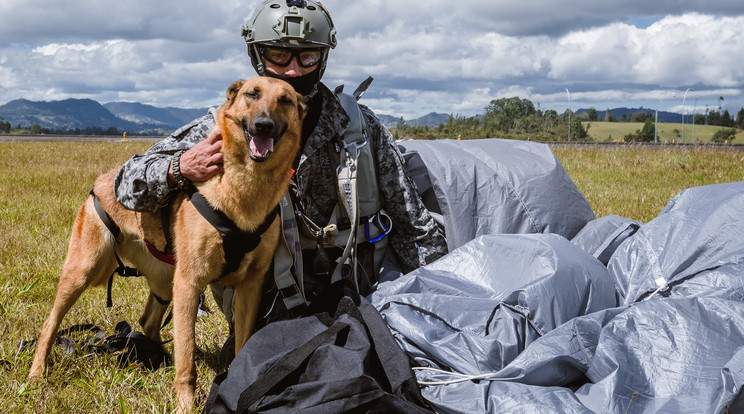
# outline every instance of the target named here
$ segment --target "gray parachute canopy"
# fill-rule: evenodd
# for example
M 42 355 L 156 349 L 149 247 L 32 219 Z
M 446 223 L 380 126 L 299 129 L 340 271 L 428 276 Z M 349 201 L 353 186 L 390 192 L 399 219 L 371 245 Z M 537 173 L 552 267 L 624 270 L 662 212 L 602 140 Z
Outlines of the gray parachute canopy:
M 679 194 L 648 224 L 613 215 L 596 219 L 587 203 L 546 145 L 519 141 L 481 140 L 477 141 L 407 141 L 400 143 L 429 209 L 440 212 L 451 252 L 436 262 L 405 275 L 387 278 L 369 298 L 415 365 L 423 395 L 439 413 L 701 413 L 744 412 L 739 396 L 744 380 L 744 181 L 688 189 Z M 422 168 L 414 168 L 419 156 Z

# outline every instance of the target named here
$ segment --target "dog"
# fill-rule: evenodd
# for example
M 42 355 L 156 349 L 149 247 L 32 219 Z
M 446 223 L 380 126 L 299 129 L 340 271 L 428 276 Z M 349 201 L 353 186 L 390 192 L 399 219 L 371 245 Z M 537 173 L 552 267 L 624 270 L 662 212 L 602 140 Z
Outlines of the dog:
M 187 194 L 180 193 L 167 205 L 176 256 L 175 267 L 157 259 L 146 249 L 145 240 L 152 241 L 161 249 L 166 242 L 160 213 L 141 213 L 127 210 L 115 200 L 113 181 L 118 168 L 98 177 L 93 187 L 102 207 L 121 230 L 116 239 L 96 211 L 94 196 L 89 196 L 79 210 L 74 222 L 66 259 L 59 279 L 56 297 L 49 316 L 42 328 L 28 378 L 32 380 L 41 376 L 62 319 L 87 287 L 105 284 L 117 265 L 114 248 L 124 262 L 134 265 L 146 278 L 151 291 L 140 320 L 145 336 L 160 342 L 160 324 L 168 306 L 161 303 L 158 298 L 173 302 L 174 348 L 176 373 L 174 384 L 180 412 L 192 410 L 196 383 L 195 354 L 195 324 L 199 297 L 206 285 L 220 278 L 225 262 L 221 235 L 196 208 Z M 271 264 L 280 236 L 280 218 L 271 218 L 288 188 L 294 159 L 299 149 L 302 124 L 306 109 L 302 96 L 284 81 L 267 77 L 258 77 L 236 82 L 227 89 L 227 101 L 217 110 L 216 123 L 222 134 L 223 173 L 193 185 L 213 209 L 223 212 L 240 230 L 251 231 L 268 226 L 255 249 L 245 255 L 236 270 L 219 279 L 221 283 L 234 287 L 235 353 L 239 351 L 252 333 L 259 305 L 263 280 Z

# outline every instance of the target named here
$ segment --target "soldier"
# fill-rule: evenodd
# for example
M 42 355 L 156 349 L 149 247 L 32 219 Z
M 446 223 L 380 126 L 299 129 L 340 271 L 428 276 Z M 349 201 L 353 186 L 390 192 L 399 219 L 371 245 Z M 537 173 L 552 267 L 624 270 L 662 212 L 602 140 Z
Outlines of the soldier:
M 289 222 L 296 221 L 302 243 L 301 252 L 292 252 L 302 256 L 303 277 L 297 276 L 297 266 L 290 266 L 290 277 L 299 284 L 303 306 L 332 281 L 330 275 L 338 266 L 336 261 L 345 257 L 343 230 L 352 227 L 350 217 L 340 209 L 337 171 L 340 150 L 351 119 L 338 97 L 321 82 L 330 50 L 336 46 L 336 31 L 329 14 L 322 4 L 313 0 L 268 0 L 260 6 L 242 29 L 253 67 L 259 75 L 279 78 L 286 81 L 305 97 L 308 110 L 303 123 L 301 148 L 296 158 L 289 194 L 295 213 L 291 220 L 283 219 L 283 232 L 288 233 Z M 371 162 L 360 160 L 359 170 L 371 171 L 373 178 L 360 193 L 360 204 L 374 199 L 381 209 L 367 217 L 359 217 L 360 229 L 367 225 L 366 233 L 356 235 L 353 252 L 359 263 L 355 282 L 362 295 L 367 295 L 377 280 L 380 263 L 374 252 L 379 239 L 386 239 L 388 248 L 394 252 L 402 270 L 406 272 L 433 261 L 448 252 L 443 231 L 425 208 L 413 183 L 404 170 L 404 161 L 390 133 L 369 108 L 359 105 L 357 111 L 361 111 L 371 154 Z M 221 136 L 219 130 L 213 130 L 215 119 L 209 114 L 179 129 L 149 149 L 145 154 L 133 156 L 123 167 L 115 179 L 116 198 L 127 208 L 139 211 L 154 211 L 167 204 L 174 193 L 194 182 L 204 181 L 222 172 Z M 263 306 L 268 317 L 256 325 L 296 315 L 287 299 L 285 289 L 277 289 L 275 281 L 279 274 L 267 279 Z M 217 283 L 211 286 L 216 300 L 232 325 L 231 292 Z M 346 278 L 355 273 L 347 267 L 342 274 Z M 285 300 L 278 300 L 280 290 Z M 330 267 L 323 261 L 327 255 Z

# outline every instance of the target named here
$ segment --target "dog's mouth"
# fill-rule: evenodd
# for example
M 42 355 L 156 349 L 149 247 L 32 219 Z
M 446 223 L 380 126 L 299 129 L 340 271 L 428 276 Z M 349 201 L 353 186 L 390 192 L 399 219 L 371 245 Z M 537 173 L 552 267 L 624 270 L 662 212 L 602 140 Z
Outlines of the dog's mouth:
M 266 161 L 273 152 L 275 146 L 279 141 L 286 127 L 280 128 L 268 117 L 261 117 L 249 122 L 246 120 L 243 121 L 243 130 L 245 138 L 249 145 L 249 156 L 253 161 L 258 162 Z

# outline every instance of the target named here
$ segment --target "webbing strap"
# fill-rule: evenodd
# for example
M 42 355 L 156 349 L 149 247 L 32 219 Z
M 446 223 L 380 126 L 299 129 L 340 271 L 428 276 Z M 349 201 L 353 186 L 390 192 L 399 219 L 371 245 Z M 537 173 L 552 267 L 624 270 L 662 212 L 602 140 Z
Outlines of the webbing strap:
M 351 232 L 344 250 L 333 273 L 331 280 L 332 283 L 341 280 L 343 266 L 350 260 L 353 280 L 358 291 L 358 282 L 356 276 L 356 254 L 355 250 L 358 224 L 359 220 L 358 214 L 357 181 L 357 161 L 358 151 L 355 143 L 347 143 L 341 153 L 341 162 L 337 171 L 338 180 L 339 202 L 345 210 L 350 221 L 351 228 Z
M 112 295 L 112 287 L 114 275 L 118 274 L 123 277 L 138 277 L 142 275 L 136 269 L 125 266 L 114 247 L 112 246 L 115 258 L 118 266 L 112 273 L 109 278 L 107 286 L 107 294 L 106 307 L 110 308 L 113 306 Z M 92 186 L 88 193 L 93 196 L 94 207 L 99 217 L 107 228 L 112 234 L 116 243 L 121 232 L 119 227 L 101 205 L 100 200 L 94 192 L 94 188 Z
M 280 203 L 283 235 L 280 239 L 279 245 L 274 255 L 274 274 L 275 284 L 281 295 L 286 308 L 291 312 L 296 308 L 304 307 L 306 303 L 304 289 L 303 266 L 299 231 L 295 217 L 293 205 L 287 192 Z M 297 281 L 292 277 L 291 269 L 294 264 Z
M 243 231 L 228 217 L 222 212 L 211 207 L 203 196 L 194 188 L 189 193 L 189 197 L 193 205 L 196 209 L 215 229 L 219 231 L 222 239 L 223 252 L 226 262 L 219 277 L 221 278 L 237 270 L 245 255 L 255 249 L 259 244 L 261 240 L 261 235 L 271 226 L 279 212 L 280 207 L 276 206 L 268 215 L 260 226 L 255 231 Z
M 348 324 L 338 321 L 337 320 L 334 324 L 299 347 L 292 351 L 284 355 L 279 359 L 254 383 L 250 385 L 241 393 L 238 401 L 237 412 L 249 412 L 250 407 L 255 403 L 270 390 L 295 370 L 320 346 L 334 338 L 342 331 L 351 328 Z

